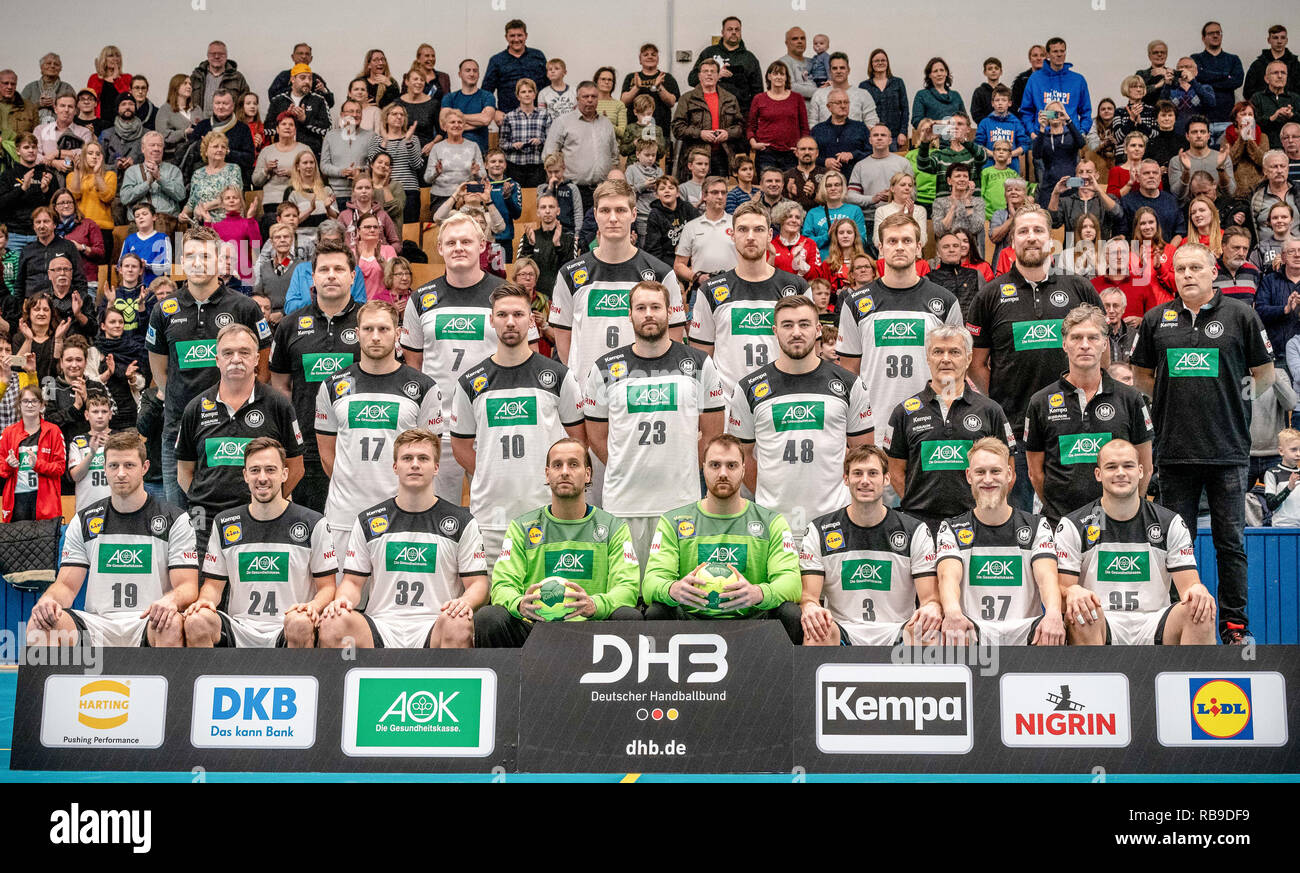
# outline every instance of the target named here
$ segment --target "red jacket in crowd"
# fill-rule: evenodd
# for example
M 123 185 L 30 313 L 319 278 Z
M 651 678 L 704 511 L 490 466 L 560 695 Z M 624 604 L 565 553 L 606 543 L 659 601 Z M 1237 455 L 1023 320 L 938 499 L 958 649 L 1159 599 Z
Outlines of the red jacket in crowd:
M 66 465 L 64 439 L 59 427 L 42 418 L 34 467 L 38 482 L 35 516 L 37 520 L 62 518 L 61 481 Z M 5 461 L 11 451 L 17 453 L 20 445 L 29 435 L 20 419 L 0 433 L 0 478 L 3 482 L 3 492 L 0 496 L 0 522 L 10 522 L 14 507 L 18 470 Z

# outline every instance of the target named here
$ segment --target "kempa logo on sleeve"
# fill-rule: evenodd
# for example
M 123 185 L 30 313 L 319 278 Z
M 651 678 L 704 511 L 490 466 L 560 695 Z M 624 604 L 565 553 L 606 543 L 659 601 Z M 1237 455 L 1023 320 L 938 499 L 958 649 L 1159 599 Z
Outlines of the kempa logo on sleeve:
M 627 395 L 628 413 L 649 413 L 663 411 L 675 411 L 677 407 L 677 385 L 674 381 L 664 383 L 636 384 L 629 386 Z
M 393 401 L 350 400 L 348 407 L 348 422 L 350 427 L 358 429 L 383 429 L 390 430 L 397 429 L 401 403 Z
M 532 426 L 537 424 L 537 401 L 535 397 L 518 397 L 514 398 L 486 398 L 487 423 L 489 427 Z
M 191 744 L 197 748 L 311 748 L 315 743 L 318 690 L 317 679 L 312 676 L 284 676 L 264 675 L 226 676 L 198 676 L 194 685 L 191 724 Z
M 629 290 L 603 290 L 592 287 L 587 289 L 587 313 L 588 317 L 623 318 L 629 317 Z
M 1167 367 L 1170 377 L 1217 377 L 1219 373 L 1219 349 L 1215 348 L 1202 349 L 1194 348 L 1168 348 L 1166 352 Z
M 986 586 L 1020 586 L 1022 582 L 1022 557 L 1018 555 L 984 555 L 972 554 L 970 558 L 969 584 L 973 585 Z
M 1288 741 L 1286 678 L 1279 672 L 1165 672 L 1157 675 L 1155 682 L 1158 741 L 1166 747 L 1195 746 L 1203 747 L 1284 746 Z
M 1053 747 L 1062 748 L 1127 747 L 1131 741 L 1131 732 L 1128 677 L 1118 673 L 1082 673 L 1078 674 L 1005 674 L 1000 678 L 1001 740 L 1008 747 Z
M 137 574 L 150 573 L 152 569 L 152 543 L 139 543 L 115 546 L 103 545 L 98 550 L 98 572 L 108 574 Z
M 177 342 L 176 349 L 178 364 L 181 369 L 189 369 L 215 366 L 216 360 L 216 339 L 206 340 L 182 341 Z
M 240 581 L 245 582 L 261 582 L 284 583 L 288 582 L 289 556 L 287 552 L 240 552 L 237 561 Z
M 1097 557 L 1097 572 L 1098 580 L 1104 582 L 1144 582 L 1150 580 L 1150 553 L 1146 551 L 1113 551 L 1099 550 Z
M 731 310 L 731 334 L 736 335 L 772 335 L 774 331 L 774 310 L 770 308 L 745 308 L 734 306 Z
M 848 559 L 843 562 L 841 569 L 841 587 L 845 590 L 864 590 L 889 591 L 892 579 L 892 564 L 889 560 L 869 559 Z
M 1084 464 L 1095 464 L 1100 449 L 1113 438 L 1111 433 L 1084 433 L 1059 436 L 1058 441 L 1060 461 L 1063 465 Z
M 570 579 L 589 579 L 593 577 L 594 557 L 593 549 L 564 549 L 547 552 L 544 557 L 545 572 L 547 576 L 557 576 Z
M 245 449 L 252 438 L 205 438 L 205 453 L 207 467 L 228 466 L 243 466 Z
M 496 673 L 489 669 L 357 669 L 350 670 L 345 677 L 344 717 L 342 723 L 342 751 L 349 756 L 485 757 L 494 751 L 497 684 Z
M 969 440 L 925 440 L 921 446 L 921 469 L 927 471 L 950 470 L 965 470 L 967 466 L 967 454 L 973 442 Z
M 434 335 L 436 339 L 482 340 L 484 336 L 485 324 L 485 313 L 448 313 L 440 312 L 435 315 Z
M 354 359 L 351 353 L 310 353 L 303 356 L 302 364 L 305 380 L 309 382 L 320 382 L 351 365 Z
M 697 543 L 697 563 L 716 563 L 730 565 L 739 569 L 746 565 L 748 557 L 748 543 Z
M 435 573 L 437 568 L 437 544 L 430 542 L 407 542 L 391 540 L 385 544 L 386 569 L 391 572 L 396 571 L 410 571 L 424 573 Z
M 924 346 L 924 319 L 887 319 L 879 318 L 874 323 L 875 346 Z
M 972 680 L 970 669 L 965 665 L 823 664 L 816 672 L 817 746 L 826 754 L 910 754 L 914 753 L 965 754 L 973 747 L 973 722 L 970 709 Z
M 40 742 L 47 748 L 97 747 L 158 748 L 163 744 L 168 689 L 166 677 L 160 676 L 102 676 L 88 681 L 84 675 L 51 675 L 45 680 L 42 708 Z
M 796 401 L 794 402 L 774 403 L 772 409 L 772 419 L 775 430 L 779 432 L 810 429 L 817 430 L 824 430 L 825 412 L 823 401 Z
M 1062 348 L 1062 318 L 1012 323 L 1012 331 L 1014 346 L 1017 351 L 1023 351 L 1053 348 Z

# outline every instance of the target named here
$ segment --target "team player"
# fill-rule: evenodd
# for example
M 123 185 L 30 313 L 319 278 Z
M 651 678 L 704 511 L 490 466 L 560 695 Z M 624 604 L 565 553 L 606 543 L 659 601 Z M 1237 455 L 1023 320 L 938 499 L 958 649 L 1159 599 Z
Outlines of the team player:
M 318 388 L 315 413 L 316 437 L 322 464 L 330 483 L 325 513 L 339 555 L 345 552 L 357 514 L 378 496 L 393 494 L 398 482 L 389 461 L 389 450 L 398 434 L 417 426 L 439 434 L 443 429 L 442 402 L 439 388 L 429 376 L 397 360 L 394 353 L 399 334 L 399 315 L 387 302 L 373 301 L 361 306 L 356 317 L 360 357 L 357 362 L 323 381 Z
M 701 286 L 695 300 L 690 333 L 690 344 L 712 355 L 727 396 L 731 394 L 740 378 L 775 359 L 778 352 L 772 321 L 774 305 L 781 297 L 808 293 L 808 282 L 799 276 L 778 270 L 768 262 L 767 256 L 772 236 L 767 212 L 757 203 L 749 202 L 738 207 L 732 215 L 732 231 L 737 261 L 735 268 L 714 275 Z
M 936 584 L 934 538 L 924 523 L 885 504 L 889 458 L 881 447 L 860 445 L 846 452 L 843 476 L 850 496 L 847 506 L 813 520 L 803 540 L 800 557 L 803 590 L 801 606 L 805 646 L 913 644 L 933 639 L 941 628 L 942 616 Z
M 705 498 L 665 513 L 658 521 L 642 586 L 646 620 L 717 619 L 755 618 L 780 620 L 796 645 L 802 641 L 799 610 L 800 584 L 798 559 L 791 529 L 781 514 L 740 496 L 745 462 L 741 444 L 735 436 L 720 434 L 706 444 L 703 470 L 706 489 Z M 740 576 L 725 586 L 711 606 L 709 593 L 694 574 L 708 564 L 729 564 Z
M 974 498 L 974 509 L 942 522 L 937 539 L 937 567 L 939 592 L 943 613 L 943 635 L 945 644 L 965 645 L 977 640 L 987 645 L 1065 645 L 1065 634 L 1061 614 L 1061 598 L 1051 526 L 1046 518 L 1011 507 L 1007 501 L 1015 471 L 1007 444 L 992 436 L 975 441 L 968 454 L 967 479 Z
M 320 385 L 325 379 L 353 364 L 359 353 L 357 338 L 357 312 L 360 306 L 350 294 L 355 267 L 353 252 L 345 245 L 327 240 L 317 245 L 312 262 L 313 289 L 312 302 L 282 318 L 277 326 L 270 353 L 271 385 L 290 397 L 304 437 L 303 476 L 294 493 L 294 501 L 322 513 L 330 483 L 321 464 L 315 433 L 316 400 Z
M 321 611 L 334 599 L 337 568 L 336 552 L 326 523 L 320 513 L 287 500 L 282 489 L 289 475 L 284 447 L 273 439 L 260 437 L 247 444 L 243 473 L 252 498 L 250 504 L 217 514 L 204 559 L 202 588 L 183 616 L 186 647 L 313 648 Z M 228 589 L 227 608 L 218 608 Z
M 1055 537 L 1067 632 L 1071 645 L 1214 645 L 1216 628 L 1216 601 L 1199 579 L 1191 534 L 1182 518 L 1163 506 L 1144 500 L 1139 487 L 1144 475 L 1136 448 L 1126 440 L 1113 439 L 1100 449 L 1095 474 L 1102 487 L 1102 497 L 1061 518 Z M 1179 602 L 1170 606 L 1170 583 L 1178 590 Z
M 503 283 L 491 292 L 491 325 L 499 343 L 492 355 L 464 371 L 453 386 L 450 407 L 451 446 L 461 467 L 470 475 L 470 507 L 483 535 L 489 572 L 499 553 L 510 520 L 546 500 L 546 483 L 536 475 L 538 453 L 565 435 L 580 441 L 584 439 L 582 393 L 575 376 L 562 364 L 540 355 L 527 344 L 528 330 L 533 325 L 530 292 L 512 283 Z
M 1152 442 L 1155 432 L 1147 405 L 1136 390 L 1115 380 L 1102 369 L 1102 348 L 1108 344 L 1109 329 L 1104 311 L 1083 303 L 1065 317 L 1062 328 L 1064 349 L 1070 365 L 1066 374 L 1031 397 L 1025 424 L 1025 444 L 1029 473 L 1048 520 L 1054 524 L 1065 514 L 1099 497 L 1102 491 L 1094 474 L 1098 449 L 1112 438 L 1125 439 L 1136 446 L 1145 476 L 1139 484 L 1140 493 L 1145 495 L 1152 468 Z
M 885 218 L 880 224 L 881 254 L 885 269 L 881 277 L 849 295 L 840 310 L 839 338 L 836 347 L 841 366 L 855 374 L 861 374 L 874 408 L 884 415 L 926 386 L 926 370 L 923 363 L 927 333 L 942 324 L 963 325 L 963 318 L 956 296 L 941 286 L 917 274 L 916 266 L 921 255 L 920 226 L 911 216 L 900 212 Z
M 113 414 L 113 404 L 108 395 L 96 392 L 88 395 L 85 402 L 85 416 L 90 428 L 88 433 L 76 436 L 69 442 L 67 454 L 67 469 L 69 475 L 75 483 L 77 510 L 83 509 L 95 502 L 109 496 L 111 492 L 104 466 L 104 449 L 109 433 L 109 423 Z
M 466 509 L 438 497 L 434 489 L 441 443 L 439 436 L 425 429 L 411 429 L 400 434 L 393 443 L 393 466 L 397 476 L 397 495 L 361 512 L 353 526 L 344 565 L 344 574 L 333 601 L 324 609 L 318 634 L 320 646 L 336 648 L 350 644 L 363 648 L 469 648 L 473 642 L 473 612 L 487 600 L 488 590 L 485 556 L 477 523 Z M 367 578 L 372 583 L 366 612 L 355 611 Z
M 581 441 L 565 437 L 548 449 L 545 475 L 551 502 L 512 520 L 503 546 L 492 573 L 491 604 L 478 609 L 474 617 L 476 645 L 483 647 L 520 647 L 526 641 L 541 605 L 541 582 L 550 576 L 564 579 L 566 591 L 563 603 L 569 610 L 566 619 L 613 620 L 642 620 L 642 613 L 636 608 L 641 574 L 627 524 L 608 512 L 587 503 L 585 493 L 592 471 L 591 455 Z
M 848 498 L 843 478 L 833 473 L 842 467 L 845 450 L 873 440 L 872 408 L 861 380 L 815 354 L 821 330 L 815 305 L 808 296 L 783 297 L 774 308 L 774 325 L 779 347 L 778 359 L 741 379 L 730 401 L 728 428 L 744 445 L 746 458 L 745 481 L 759 504 L 784 514 L 801 539 L 810 519 L 846 505 Z
M 27 630 L 28 645 L 72 645 L 84 641 L 96 646 L 129 646 L 178 647 L 182 645 L 182 613 L 197 596 L 198 561 L 194 530 L 186 513 L 147 494 L 142 484 L 148 464 L 144 440 L 136 432 L 113 433 L 105 443 L 105 469 L 112 495 L 77 511 L 67 528 L 58 577 L 33 607 Z M 70 608 L 84 583 L 88 586 L 84 610 Z
M 712 358 L 669 338 L 670 295 L 659 282 L 645 281 L 637 283 L 628 294 L 635 341 L 631 345 L 603 355 L 592 365 L 586 381 L 586 427 L 592 450 L 607 465 L 602 507 L 627 522 L 643 570 L 648 556 L 650 541 L 661 514 L 699 497 L 698 465 L 684 459 L 702 459 L 703 446 L 723 429 L 724 393 Z
M 936 537 L 941 520 L 975 505 L 965 474 L 968 450 L 975 441 L 989 435 L 1004 440 L 1009 446 L 1015 443 L 1013 432 L 1001 408 L 984 395 L 969 389 L 965 381 L 973 344 L 969 333 L 961 326 L 945 324 L 931 330 L 926 338 L 926 359 L 931 377 L 924 389 L 894 407 L 881 437 L 890 458 L 889 474 L 894 492 L 902 496 L 901 509 L 926 523 Z
M 482 270 L 480 257 L 488 242 L 479 223 L 469 215 L 454 212 L 440 224 L 438 236 L 438 251 L 446 265 L 446 272 L 412 293 L 406 306 L 401 341 L 407 364 L 431 377 L 450 400 L 451 391 L 460 375 L 495 352 L 499 340 L 490 320 L 492 309 L 491 294 L 504 280 Z M 465 472 L 454 457 L 449 435 L 443 433 L 437 495 L 449 501 L 460 505 Z M 535 327 L 530 324 L 526 340 L 535 349 L 539 335 Z

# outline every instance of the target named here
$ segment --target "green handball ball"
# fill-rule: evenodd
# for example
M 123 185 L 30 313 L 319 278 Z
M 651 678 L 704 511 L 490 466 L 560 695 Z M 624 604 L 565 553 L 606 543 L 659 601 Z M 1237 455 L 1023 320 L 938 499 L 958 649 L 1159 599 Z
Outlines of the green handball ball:
M 541 602 L 536 608 L 536 612 L 543 621 L 551 621 L 564 620 L 571 609 L 563 604 L 567 593 L 565 579 L 553 576 L 543 580 L 538 592 Z
M 723 611 L 721 600 L 723 589 L 733 582 L 735 570 L 730 564 L 711 562 L 698 570 L 695 575 L 701 586 L 706 592 L 708 601 L 706 611 L 719 612 Z

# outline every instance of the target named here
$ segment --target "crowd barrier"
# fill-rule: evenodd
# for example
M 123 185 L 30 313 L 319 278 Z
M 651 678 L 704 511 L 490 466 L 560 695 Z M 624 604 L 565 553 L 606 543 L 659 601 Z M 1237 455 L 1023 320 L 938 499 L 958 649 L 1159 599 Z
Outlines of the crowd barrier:
M 1300 701 L 1300 649 L 1291 646 L 1052 649 L 797 648 L 775 622 L 612 622 L 539 625 L 522 650 L 212 651 L 103 650 L 93 666 L 20 665 L 10 767 L 16 770 L 362 772 L 796 773 L 817 772 L 944 774 L 1294 774 L 1300 771 L 1296 735 Z M 32 662 L 81 650 L 29 650 Z

